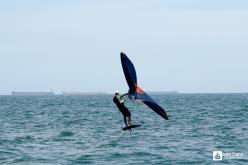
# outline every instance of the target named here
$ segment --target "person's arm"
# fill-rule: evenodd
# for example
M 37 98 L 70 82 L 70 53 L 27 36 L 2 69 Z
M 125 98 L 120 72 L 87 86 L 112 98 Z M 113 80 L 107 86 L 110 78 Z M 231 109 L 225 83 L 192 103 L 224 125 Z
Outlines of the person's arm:
M 126 93 L 120 96 L 120 99 L 122 102 L 125 102 L 128 99 L 128 97 L 127 98 L 124 98 L 126 96 L 128 95 L 128 93 Z M 123 98 L 124 98 L 124 99 Z
M 121 94 L 120 99 L 121 99 L 129 94 L 127 93 L 126 93 L 122 95 Z

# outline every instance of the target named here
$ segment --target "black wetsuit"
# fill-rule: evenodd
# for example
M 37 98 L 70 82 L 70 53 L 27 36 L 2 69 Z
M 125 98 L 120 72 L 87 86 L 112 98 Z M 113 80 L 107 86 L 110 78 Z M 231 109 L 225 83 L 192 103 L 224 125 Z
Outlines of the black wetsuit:
M 126 117 L 131 117 L 131 114 L 127 108 L 124 104 L 125 103 L 121 103 L 120 100 L 121 99 L 119 99 L 115 96 L 114 95 L 113 102 L 115 103 L 119 110 L 123 115 L 125 124 L 127 125 Z

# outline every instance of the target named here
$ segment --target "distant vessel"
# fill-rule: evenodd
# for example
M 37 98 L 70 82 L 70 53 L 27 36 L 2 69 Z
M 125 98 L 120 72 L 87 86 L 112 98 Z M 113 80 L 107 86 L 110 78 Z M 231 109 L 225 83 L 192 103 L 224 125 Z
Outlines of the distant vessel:
M 12 94 L 13 95 L 33 95 L 31 96 L 35 95 L 39 96 L 40 95 L 54 95 L 54 92 L 17 92 L 13 91 Z

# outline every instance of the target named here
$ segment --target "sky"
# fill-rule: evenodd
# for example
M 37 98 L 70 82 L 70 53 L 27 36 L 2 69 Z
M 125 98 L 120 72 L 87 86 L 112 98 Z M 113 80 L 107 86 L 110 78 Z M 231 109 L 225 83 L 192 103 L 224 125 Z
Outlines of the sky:
M 0 2 L 0 94 L 9 94 L 13 91 L 48 91 L 52 90 L 56 93 L 63 91 L 75 91 L 86 92 L 103 90 L 110 93 L 116 90 L 123 92 L 128 90 L 121 66 L 120 57 L 120 52 L 124 51 L 134 64 L 136 69 L 139 86 L 146 91 L 177 91 L 183 93 L 225 93 L 248 92 L 248 20 L 248 0 L 170 0 L 128 0 L 124 1 L 116 0 L 107 0 L 103 1 L 97 0 L 45 0 L 41 1 L 25 0 L 9 0 Z

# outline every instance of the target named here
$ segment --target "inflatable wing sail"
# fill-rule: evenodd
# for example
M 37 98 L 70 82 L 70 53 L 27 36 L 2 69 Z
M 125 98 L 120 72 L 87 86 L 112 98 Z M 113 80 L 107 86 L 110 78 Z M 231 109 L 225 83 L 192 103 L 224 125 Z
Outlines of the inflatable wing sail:
M 121 60 L 122 66 L 126 80 L 129 87 L 129 91 L 128 93 L 132 95 L 136 94 L 135 93 L 136 88 L 137 84 L 137 78 L 135 69 L 133 64 L 125 54 L 121 52 Z
M 150 96 L 145 93 L 142 89 L 137 86 L 137 78 L 135 69 L 133 64 L 127 56 L 122 52 L 121 53 L 121 60 L 122 66 L 127 83 L 129 87 L 128 97 L 132 100 L 135 101 L 141 101 L 145 104 L 155 112 L 165 119 L 168 120 L 168 117 L 164 109 L 158 105 L 157 104 Z

